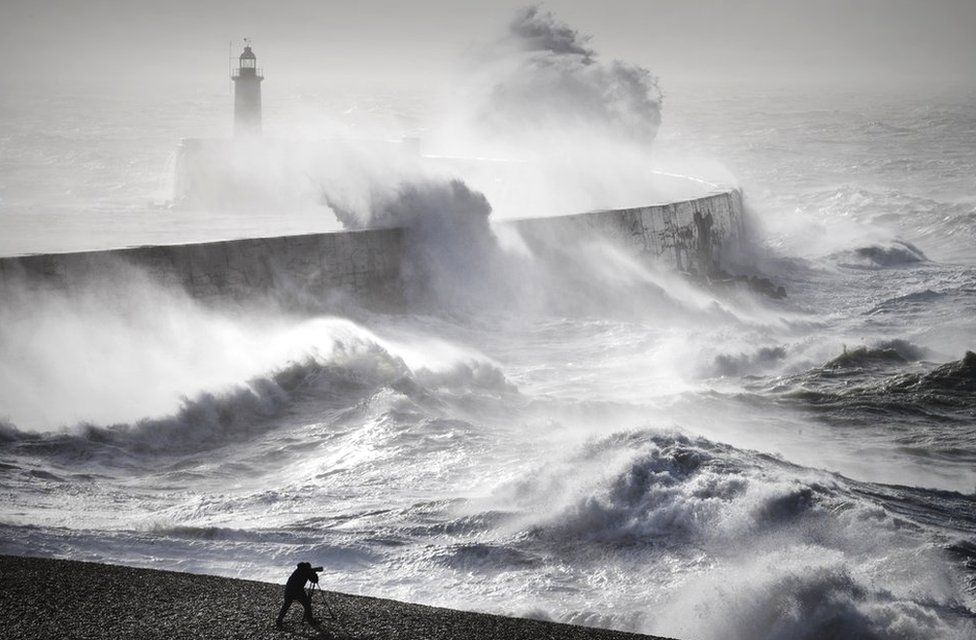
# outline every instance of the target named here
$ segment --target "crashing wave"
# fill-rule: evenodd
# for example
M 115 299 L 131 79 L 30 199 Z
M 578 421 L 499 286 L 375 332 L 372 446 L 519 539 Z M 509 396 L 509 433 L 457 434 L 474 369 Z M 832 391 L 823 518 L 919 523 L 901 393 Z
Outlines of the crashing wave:
M 0 443 L 30 443 L 33 451 L 79 455 L 91 446 L 121 447 L 131 453 L 165 452 L 182 453 L 219 446 L 256 435 L 272 427 L 275 419 L 284 415 L 306 395 L 328 400 L 338 410 L 352 406 L 384 389 L 417 398 L 436 391 L 477 390 L 492 394 L 514 393 L 518 390 L 495 364 L 481 360 L 458 361 L 443 369 L 409 368 L 403 360 L 377 343 L 337 344 L 327 360 L 310 356 L 302 362 L 294 362 L 266 376 L 257 377 L 222 393 L 204 392 L 192 398 L 184 398 L 178 411 L 170 416 L 107 426 L 83 423 L 61 434 L 52 435 L 21 431 L 9 423 L 0 422 Z
M 873 347 L 862 346 L 849 350 L 845 349 L 842 354 L 832 359 L 822 366 L 826 369 L 845 369 L 902 364 L 918 361 L 925 357 L 925 351 L 910 342 L 903 340 L 882 341 Z
M 907 374 L 892 381 L 885 387 L 889 391 L 895 393 L 901 392 L 908 393 L 934 393 L 954 396 L 958 394 L 968 394 L 976 391 L 976 353 L 968 350 L 962 359 L 944 364 L 929 372 L 922 374 Z M 964 397 L 959 399 L 966 401 Z
M 849 267 L 893 267 L 925 262 L 929 261 L 924 253 L 916 246 L 908 242 L 900 240 L 894 240 L 889 245 L 873 244 L 860 247 L 837 254 L 838 263 L 842 266 Z
M 780 346 L 774 347 L 763 347 L 751 354 L 741 352 L 734 354 L 721 354 L 715 357 L 713 367 L 715 375 L 724 376 L 737 376 L 755 372 L 782 361 L 787 355 L 785 347 Z
M 872 406 L 883 411 L 919 413 L 926 411 L 960 410 L 964 413 L 972 408 L 972 394 L 976 389 L 976 354 L 968 350 L 962 359 L 944 364 L 926 372 L 911 372 L 894 374 L 879 381 L 867 380 L 863 383 L 839 387 L 827 387 L 807 398 L 815 398 L 822 404 L 857 402 L 859 406 Z M 850 353 L 851 363 L 844 362 L 844 355 L 828 363 L 827 370 L 833 362 L 835 367 L 865 367 L 871 365 L 908 362 L 904 355 L 892 349 L 882 349 L 873 352 L 856 350 Z
M 927 517 L 931 497 L 925 490 L 873 485 L 799 467 L 773 457 L 675 433 L 642 431 L 620 434 L 589 443 L 581 452 L 561 464 L 553 464 L 503 489 L 498 498 L 515 510 L 510 543 L 524 553 L 518 556 L 605 566 L 632 557 L 666 566 L 693 564 L 698 570 L 665 597 L 665 604 L 633 628 L 645 632 L 706 638 L 865 637 L 944 638 L 963 633 L 974 617 L 963 599 L 965 576 L 946 549 L 932 543 L 948 536 L 940 526 L 945 517 Z M 509 563 L 514 556 L 492 551 L 493 547 L 475 551 L 476 561 Z M 969 499 L 954 493 L 955 504 Z M 919 572 L 920 556 L 926 569 Z

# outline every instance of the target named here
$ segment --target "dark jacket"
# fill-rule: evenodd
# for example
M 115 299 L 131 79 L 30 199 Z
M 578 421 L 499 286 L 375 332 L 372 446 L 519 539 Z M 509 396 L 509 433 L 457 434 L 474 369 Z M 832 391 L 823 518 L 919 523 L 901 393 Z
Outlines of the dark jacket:
M 316 572 L 312 571 L 311 565 L 305 561 L 298 564 L 297 568 L 291 575 L 287 581 L 285 589 L 285 596 L 295 596 L 303 594 L 305 585 L 307 581 L 318 583 L 318 576 Z

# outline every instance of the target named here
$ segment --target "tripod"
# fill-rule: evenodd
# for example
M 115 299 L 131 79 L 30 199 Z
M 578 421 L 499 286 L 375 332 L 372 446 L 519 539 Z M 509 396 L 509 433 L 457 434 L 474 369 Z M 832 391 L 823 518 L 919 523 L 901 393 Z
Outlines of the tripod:
M 327 611 L 332 619 L 338 622 L 338 619 L 333 609 L 329 604 L 324 592 L 321 599 L 324 604 Z M 321 591 L 317 583 L 311 583 L 311 587 L 309 595 L 310 601 L 316 590 Z

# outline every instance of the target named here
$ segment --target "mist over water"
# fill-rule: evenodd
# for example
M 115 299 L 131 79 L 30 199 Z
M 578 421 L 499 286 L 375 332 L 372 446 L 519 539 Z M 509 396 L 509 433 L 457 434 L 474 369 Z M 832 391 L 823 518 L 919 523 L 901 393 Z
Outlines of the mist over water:
M 214 116 L 211 96 L 156 106 L 179 124 L 175 136 L 163 135 L 153 111 L 91 108 L 104 117 L 54 131 L 24 116 L 12 116 L 11 148 L 34 150 L 17 171 L 3 164 L 6 189 L 0 215 L 24 247 L 44 243 L 25 219 L 38 202 L 86 229 L 108 213 L 124 227 L 179 220 L 189 235 L 234 228 L 275 231 L 402 226 L 407 228 L 406 309 L 384 314 L 338 297 L 295 311 L 268 300 L 242 306 L 204 307 L 181 292 L 124 269 L 70 291 L 20 288 L 0 307 L 0 552 L 53 555 L 280 581 L 282 568 L 304 558 L 326 565 L 322 586 L 383 597 L 688 638 L 971 638 L 976 550 L 976 364 L 966 351 L 976 349 L 976 191 L 976 128 L 966 95 L 904 96 L 669 86 L 638 66 L 606 59 L 582 34 L 540 9 L 527 9 L 467 65 L 470 83 L 449 103 L 349 93 L 348 104 L 373 112 L 372 124 L 432 121 L 421 136 L 425 161 L 402 147 L 357 142 L 347 121 L 308 123 L 307 134 L 331 143 L 291 147 L 283 135 L 247 170 L 289 166 L 259 188 L 303 203 L 297 214 L 259 207 L 245 215 L 225 202 L 150 209 L 178 135 L 208 128 Z M 642 204 L 675 195 L 660 173 L 693 174 L 715 183 L 734 175 L 745 191 L 751 239 L 732 270 L 765 274 L 788 290 L 788 298 L 774 301 L 744 288 L 710 288 L 638 261 L 612 243 L 583 238 L 572 262 L 535 254 L 500 218 Z M 47 171 L 69 166 L 76 183 L 69 194 Z M 54 99 L 30 104 L 56 121 L 61 107 Z M 289 95 L 298 113 L 316 100 Z

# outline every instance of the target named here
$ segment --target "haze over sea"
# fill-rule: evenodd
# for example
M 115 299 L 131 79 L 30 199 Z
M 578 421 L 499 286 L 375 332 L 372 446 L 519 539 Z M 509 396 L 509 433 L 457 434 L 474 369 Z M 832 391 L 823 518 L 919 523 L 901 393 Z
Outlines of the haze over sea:
M 743 262 L 786 288 L 789 297 L 776 301 L 745 290 L 716 291 L 634 262 L 598 243 L 581 254 L 578 271 L 539 299 L 525 300 L 497 282 L 532 281 L 537 260 L 491 235 L 489 268 L 452 269 L 451 291 L 471 292 L 382 314 L 341 299 L 313 311 L 206 308 L 176 291 L 135 280 L 77 292 L 28 292 L 0 306 L 0 553 L 55 556 L 280 581 L 284 567 L 304 558 L 325 566 L 322 587 L 433 604 L 695 639 L 816 638 L 971 638 L 976 631 L 976 355 L 976 285 L 976 94 L 966 89 L 919 93 L 883 89 L 662 81 L 664 104 L 652 155 L 655 168 L 741 186 L 751 231 Z M 295 208 L 239 210 L 170 207 L 174 148 L 178 138 L 230 133 L 229 98 L 219 92 L 168 97 L 12 92 L 0 98 L 0 253 L 181 241 L 340 229 L 336 216 L 317 198 Z M 266 97 L 266 136 L 295 137 L 313 113 L 336 113 L 329 130 L 393 138 L 424 135 L 438 96 L 364 86 Z M 465 183 L 495 207 L 491 219 L 538 213 L 545 195 L 525 183 L 513 189 L 532 196 L 533 210 L 523 211 L 488 179 L 475 175 Z M 608 190 L 594 206 L 630 206 L 630 193 Z M 550 189 L 560 182 L 544 172 L 529 174 Z

